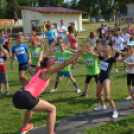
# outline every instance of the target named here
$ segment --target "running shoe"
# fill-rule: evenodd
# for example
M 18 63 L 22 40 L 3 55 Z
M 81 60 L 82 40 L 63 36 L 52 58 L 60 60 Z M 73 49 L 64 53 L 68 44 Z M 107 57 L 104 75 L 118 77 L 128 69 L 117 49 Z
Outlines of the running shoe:
M 76 89 L 76 92 L 79 93 L 82 91 L 80 89 Z
M 128 100 L 132 100 L 132 97 L 129 95 L 130 96 L 126 97 L 127 102 Z
M 10 95 L 10 92 L 8 91 L 6 91 L 6 95 Z
M 104 110 L 106 109 L 106 105 L 101 106 L 103 105 L 100 106 L 94 109 L 95 111 Z
M 25 133 L 33 128 L 33 124 L 31 124 L 29 123 L 26 128 L 23 128 L 23 126 L 20 130 L 20 134 L 27 134 Z
M 77 97 L 87 97 L 89 95 L 87 94 L 83 94 L 85 93 L 81 94 L 80 96 Z
M 57 90 L 58 89 L 52 89 L 51 92 L 53 92 Z
M 120 72 L 118 70 L 114 70 L 114 72 L 117 72 L 115 73 Z
M 125 72 L 128 73 L 128 71 L 129 70 L 125 69 Z
M 112 118 L 114 119 L 118 118 L 118 114 L 119 115 L 117 110 L 114 110 L 113 113 Z
M 2 92 L 4 91 L 0 91 L 0 94 L 4 93 Z

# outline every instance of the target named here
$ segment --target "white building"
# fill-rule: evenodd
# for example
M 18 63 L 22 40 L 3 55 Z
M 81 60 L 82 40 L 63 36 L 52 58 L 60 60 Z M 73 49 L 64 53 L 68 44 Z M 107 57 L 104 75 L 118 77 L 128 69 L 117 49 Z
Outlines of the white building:
M 127 13 L 129 17 L 134 17 L 134 1 L 133 3 L 129 3 L 127 6 Z
M 81 31 L 82 29 L 82 13 L 86 14 L 86 12 L 75 10 L 59 7 L 32 7 L 20 6 L 21 11 L 22 15 L 24 31 L 24 33 L 31 33 L 32 29 L 32 24 L 35 28 L 36 26 L 36 31 L 41 32 L 43 31 L 42 26 L 44 23 L 44 21 L 50 21 L 55 29 L 56 29 L 59 24 L 60 26 L 60 20 L 64 20 L 66 28 L 67 27 L 68 27 L 70 22 L 74 22 L 76 27 L 78 31 Z

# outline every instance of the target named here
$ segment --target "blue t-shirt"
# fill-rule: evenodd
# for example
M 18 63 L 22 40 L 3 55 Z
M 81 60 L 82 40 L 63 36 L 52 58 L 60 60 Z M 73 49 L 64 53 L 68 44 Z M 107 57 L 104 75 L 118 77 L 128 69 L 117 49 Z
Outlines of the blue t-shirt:
M 55 33 L 52 29 L 51 31 L 46 31 L 46 36 L 47 36 L 52 39 L 55 39 Z
M 12 53 L 15 53 L 16 57 L 17 56 L 19 64 L 26 63 L 27 63 L 28 60 L 26 52 L 27 51 L 29 50 L 26 44 L 22 44 L 20 45 L 14 45 L 12 48 Z

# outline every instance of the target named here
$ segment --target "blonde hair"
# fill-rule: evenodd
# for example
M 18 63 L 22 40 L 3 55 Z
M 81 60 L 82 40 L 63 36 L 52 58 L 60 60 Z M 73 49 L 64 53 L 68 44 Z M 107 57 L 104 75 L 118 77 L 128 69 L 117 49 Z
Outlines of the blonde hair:
M 109 53 L 111 57 L 114 55 L 113 48 L 112 47 L 108 45 L 104 45 L 103 47 L 102 45 L 102 50 L 106 49 L 108 51 L 108 55 Z M 111 54 L 111 52 L 112 52 L 112 53 Z

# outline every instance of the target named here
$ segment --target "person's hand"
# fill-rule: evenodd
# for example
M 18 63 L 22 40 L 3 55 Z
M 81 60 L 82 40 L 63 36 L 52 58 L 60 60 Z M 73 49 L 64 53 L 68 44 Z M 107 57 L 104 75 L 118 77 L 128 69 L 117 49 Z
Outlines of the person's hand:
M 76 56 L 79 57 L 83 54 L 83 53 L 82 49 L 80 49 L 76 52 Z
M 27 63 L 30 64 L 31 64 L 31 58 L 29 58 Z
M 0 50 L 2 48 L 2 44 L 0 44 Z

